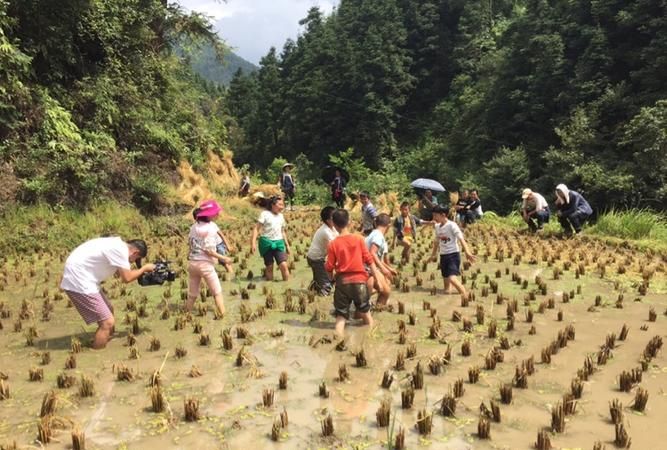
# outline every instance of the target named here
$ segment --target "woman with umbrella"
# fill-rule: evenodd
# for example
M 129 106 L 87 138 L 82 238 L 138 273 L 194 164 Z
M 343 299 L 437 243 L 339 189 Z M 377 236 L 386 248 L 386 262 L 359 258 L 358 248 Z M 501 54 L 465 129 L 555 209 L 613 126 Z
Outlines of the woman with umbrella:
M 346 185 L 349 180 L 349 174 L 342 168 L 335 166 L 327 166 L 323 169 L 322 176 L 323 180 L 330 185 L 332 201 L 336 204 L 338 208 L 343 208 L 345 199 L 345 189 Z
M 433 220 L 432 209 L 438 204 L 438 200 L 433 194 L 434 192 L 445 193 L 446 190 L 442 184 L 435 180 L 423 178 L 420 178 L 413 181 L 411 185 L 415 190 L 419 198 L 419 214 L 421 219 L 428 221 Z

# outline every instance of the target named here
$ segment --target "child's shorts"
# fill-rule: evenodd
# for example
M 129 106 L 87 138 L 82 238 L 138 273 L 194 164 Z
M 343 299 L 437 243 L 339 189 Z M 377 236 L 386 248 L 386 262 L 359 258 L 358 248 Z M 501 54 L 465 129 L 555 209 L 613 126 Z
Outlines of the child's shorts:
M 361 313 L 366 313 L 370 311 L 369 295 L 366 283 L 354 283 L 344 284 L 340 282 L 336 282 L 334 294 L 334 303 L 335 315 L 349 319 L 350 305 L 354 303 L 356 310 Z
M 287 253 L 276 249 L 269 250 L 262 256 L 265 266 L 273 265 L 275 259 L 276 264 L 280 265 L 282 263 L 287 261 L 288 259 Z
M 460 265 L 461 263 L 460 252 L 455 252 L 457 253 L 453 253 L 442 255 L 440 255 L 440 268 L 442 276 L 446 278 L 451 276 L 455 276 L 460 275 Z

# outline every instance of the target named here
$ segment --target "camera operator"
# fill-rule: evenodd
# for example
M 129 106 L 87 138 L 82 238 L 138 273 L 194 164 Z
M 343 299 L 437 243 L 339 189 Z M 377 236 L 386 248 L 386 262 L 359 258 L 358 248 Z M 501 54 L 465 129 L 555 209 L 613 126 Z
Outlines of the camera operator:
M 114 324 L 113 307 L 105 295 L 100 289 L 100 283 L 116 273 L 126 283 L 132 282 L 145 273 L 153 271 L 155 267 L 152 263 L 141 266 L 140 259 L 147 255 L 147 244 L 142 240 L 132 240 L 125 242 L 119 237 L 106 237 L 89 240 L 77 247 L 67 258 L 60 287 L 64 290 L 79 313 L 87 324 L 97 322 L 98 326 L 92 345 L 93 349 L 100 349 L 105 347 L 114 331 Z M 139 268 L 133 270 L 130 265 L 135 262 Z

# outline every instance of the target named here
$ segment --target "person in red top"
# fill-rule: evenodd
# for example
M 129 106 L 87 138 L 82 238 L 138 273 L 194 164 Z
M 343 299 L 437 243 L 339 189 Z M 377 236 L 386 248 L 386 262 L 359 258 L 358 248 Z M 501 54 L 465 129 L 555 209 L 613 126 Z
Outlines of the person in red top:
M 370 312 L 369 294 L 367 286 L 369 275 L 364 266 L 370 267 L 371 275 L 375 277 L 376 267 L 372 256 L 369 252 L 362 237 L 350 233 L 348 228 L 349 222 L 349 213 L 343 209 L 337 209 L 332 216 L 333 225 L 340 234 L 328 245 L 325 269 L 331 278 L 335 280 L 334 304 L 336 320 L 335 329 L 338 335 L 343 336 L 346 321 L 349 317 L 350 305 L 354 302 L 357 313 L 357 317 L 361 318 L 365 324 L 372 327 L 373 321 Z

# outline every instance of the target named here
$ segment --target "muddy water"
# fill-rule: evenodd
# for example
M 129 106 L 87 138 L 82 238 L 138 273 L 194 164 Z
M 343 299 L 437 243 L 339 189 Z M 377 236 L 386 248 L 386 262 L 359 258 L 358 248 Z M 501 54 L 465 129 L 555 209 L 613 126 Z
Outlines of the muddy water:
M 85 341 L 90 332 L 64 300 L 53 300 L 54 309 L 49 321 L 40 320 L 44 288 L 51 299 L 56 294 L 56 271 L 43 282 L 48 257 L 22 262 L 8 270 L 7 283 L 0 296 L 12 317 L 0 319 L 0 371 L 9 375 L 10 399 L 0 401 L 0 444 L 16 440 L 20 446 L 34 445 L 42 396 L 54 388 L 60 397 L 56 415 L 64 420 L 49 448 L 70 448 L 70 424 L 78 424 L 86 433 L 87 448 L 105 449 L 224 448 L 386 448 L 387 429 L 378 429 L 375 414 L 382 398 L 390 398 L 396 429 L 404 427 L 407 448 L 462 449 L 531 449 L 539 430 L 550 425 L 552 407 L 563 397 L 587 356 L 595 358 L 608 333 L 619 333 L 623 323 L 630 327 L 629 337 L 612 349 L 613 357 L 590 376 L 574 415 L 567 418 L 565 432 L 550 434 L 554 448 L 591 448 L 598 439 L 611 448 L 615 430 L 609 420 L 608 403 L 617 397 L 625 407 L 625 425 L 636 449 L 663 448 L 667 432 L 661 425 L 667 410 L 667 361 L 662 351 L 652 360 L 640 384 L 650 395 L 646 412 L 638 414 L 631 409 L 635 391 L 626 394 L 618 390 L 618 374 L 638 366 L 640 354 L 652 336 L 665 336 L 667 297 L 660 287 L 665 285 L 664 262 L 622 249 L 603 248 L 588 242 L 584 251 L 572 241 L 531 241 L 527 247 L 516 235 L 499 235 L 488 229 L 470 230 L 467 238 L 477 249 L 481 260 L 466 272 L 466 284 L 475 294 L 477 300 L 462 308 L 458 296 L 442 296 L 440 279 L 434 264 L 418 274 L 424 283 L 418 287 L 412 266 L 401 269 L 411 292 L 394 292 L 391 299 L 405 303 L 406 312 L 416 313 L 416 326 L 407 325 L 407 345 L 399 345 L 397 321 L 408 317 L 394 312 L 376 313 L 377 328 L 372 332 L 353 322 L 349 324 L 347 350 L 335 351 L 335 340 L 311 346 L 310 341 L 333 335 L 330 299 L 317 299 L 304 314 L 283 312 L 285 287 L 296 289 L 295 299 L 308 281 L 308 270 L 303 257 L 297 264 L 292 281 L 267 283 L 255 278 L 256 287 L 245 302 L 231 292 L 247 286 L 247 280 L 224 283 L 228 313 L 222 321 L 214 320 L 210 311 L 205 317 L 194 316 L 182 331 L 173 330 L 181 289 L 179 281 L 170 288 L 129 286 L 125 295 L 120 295 L 120 285 L 110 284 L 117 311 L 118 335 L 103 352 L 87 349 L 76 355 L 77 368 L 63 370 L 73 335 Z M 537 372 L 529 377 L 527 389 L 514 388 L 512 404 L 501 406 L 502 423 L 491 423 L 491 440 L 479 440 L 477 430 L 480 402 L 499 401 L 498 385 L 512 382 L 516 366 L 533 355 Z M 128 299 L 139 301 L 144 294 L 148 297 L 148 317 L 139 319 L 142 332 L 136 337 L 139 359 L 129 359 L 124 307 Z M 147 383 L 151 373 L 162 366 L 161 376 L 169 408 L 166 413 L 152 414 Z M 56 389 L 56 376 L 62 372 L 93 378 L 96 392 L 92 398 L 80 398 L 77 387 Z M 263 287 L 274 291 L 277 307 L 267 315 L 241 325 L 239 308 L 243 302 L 254 310 L 264 303 Z M 552 357 L 551 364 L 540 364 L 540 352 L 570 323 L 576 328 L 576 338 Z M 482 295 L 486 277 L 498 283 L 500 294 L 519 303 L 513 331 L 505 331 L 507 301 L 496 305 L 496 294 Z M 465 395 L 458 399 L 455 418 L 444 418 L 439 413 L 439 402 L 459 378 L 464 380 Z M 417 389 L 412 409 L 401 410 L 401 396 L 418 361 L 424 370 L 424 389 Z M 484 370 L 484 358 L 504 335 L 511 344 L 494 371 Z M 576 279 L 574 269 L 581 257 L 595 255 L 608 261 L 606 275 L 601 279 L 592 260 L 586 264 L 586 274 Z M 440 376 L 431 375 L 427 367 L 430 356 L 441 356 L 449 343 L 453 357 Z M 200 400 L 201 421 L 189 424 L 183 420 L 183 400 L 190 397 Z M 434 413 L 431 435 L 420 437 L 415 428 L 417 411 L 423 409 Z M 430 312 L 422 308 L 424 300 L 437 310 L 444 341 L 429 339 Z M 656 269 L 648 296 L 637 295 L 641 266 Z M 279 442 L 270 441 L 271 426 L 282 410 L 288 411 L 289 426 L 281 431 Z M 548 293 L 524 304 L 524 299 L 538 275 L 548 283 Z M 405 352 L 408 343 L 417 346 L 417 356 L 407 359 L 404 372 L 392 370 L 398 352 Z M 22 321 L 22 332 L 13 332 L 24 299 L 29 301 L 34 315 Z M 117 381 L 114 369 L 122 363 L 135 373 L 134 382 Z M 330 413 L 335 427 L 334 437 L 322 438 L 320 421 Z M 221 349 L 220 331 L 231 326 L 234 348 L 229 352 Z M 212 339 L 209 346 L 199 346 L 199 335 L 192 332 L 194 322 L 199 322 Z M 475 324 L 471 333 L 462 333 L 462 323 L 450 320 L 455 310 Z M 524 255 L 516 266 L 508 255 L 501 263 L 494 256 L 499 248 Z M 166 300 L 173 312 L 168 320 L 159 319 L 166 290 L 172 293 Z M 478 384 L 468 384 L 468 368 L 475 366 L 482 368 Z M 487 338 L 487 325 L 492 317 L 498 321 L 498 339 Z M 392 371 L 395 380 L 389 390 L 380 387 L 383 371 Z M 274 389 L 274 406 L 262 407 L 262 390 Z M 43 368 L 44 381 L 28 382 L 30 368 Z M 364 348 L 368 367 L 357 367 L 353 353 Z M 33 346 L 26 346 L 25 331 L 33 325 L 38 333 Z M 554 281 L 553 268 L 575 259 L 570 268 Z M 421 235 L 414 255 L 427 254 L 429 242 Z M 552 297 L 556 307 L 538 314 L 538 304 Z M 250 339 L 237 339 L 235 329 L 239 324 L 250 331 Z M 243 345 L 248 355 L 242 367 L 235 366 L 237 354 Z M 346 364 L 351 379 L 338 382 L 339 365 Z M 475 307 L 484 306 L 485 324 L 476 325 Z M 331 397 L 319 398 L 317 385 L 326 381 Z M 161 339 L 160 351 L 148 351 L 152 335 Z M 282 371 L 288 374 L 287 390 L 280 390 L 277 383 Z M 248 259 L 248 269 L 260 274 L 258 257 Z M 460 354 L 464 339 L 471 341 L 471 357 Z M 527 289 L 512 281 L 510 273 L 530 281 Z M 177 345 L 187 349 L 187 355 L 179 360 L 174 356 Z M 41 354 L 49 350 L 52 362 L 40 366 Z M 582 289 L 567 303 L 562 303 L 563 294 Z M 188 376 L 193 364 L 204 374 L 199 378 Z M 647 320 L 651 306 L 659 313 L 655 323 Z M 589 312 L 597 294 L 603 297 L 602 305 Z M 305 250 L 307 241 L 295 237 L 295 247 Z M 527 308 L 534 310 L 533 323 L 525 322 Z M 624 294 L 623 309 L 614 307 L 619 294 Z M 527 264 L 533 248 L 538 264 Z M 554 258 L 553 264 L 542 260 L 543 252 Z M 625 274 L 617 274 L 618 265 L 628 266 Z M 316 225 L 307 221 L 304 236 Z M 435 297 L 428 293 L 434 284 L 439 290 Z M 283 336 L 272 337 L 270 331 L 283 330 Z M 320 311 L 319 320 L 310 320 L 315 310 Z M 35 278 L 28 275 L 30 266 L 36 268 Z M 16 281 L 13 272 L 25 274 Z M 537 333 L 527 334 L 534 324 Z M 556 320 L 560 309 L 564 320 Z M 488 250 L 487 263 L 481 256 Z

